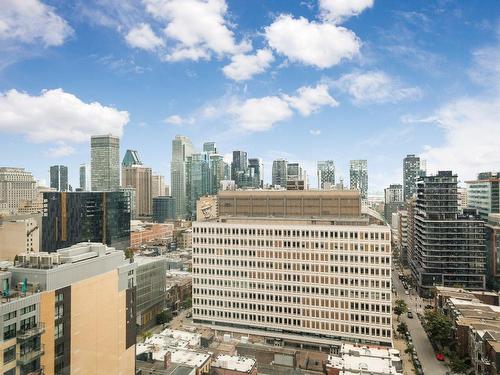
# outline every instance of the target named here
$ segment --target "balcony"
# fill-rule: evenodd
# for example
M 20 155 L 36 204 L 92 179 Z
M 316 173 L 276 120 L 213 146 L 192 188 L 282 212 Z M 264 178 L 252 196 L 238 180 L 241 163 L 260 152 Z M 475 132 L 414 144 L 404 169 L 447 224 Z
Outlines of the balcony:
M 43 375 L 45 374 L 44 370 L 44 366 L 41 366 L 39 369 L 33 370 L 27 373 L 26 375 Z
M 17 336 L 18 340 L 23 341 L 27 340 L 35 336 L 43 334 L 45 331 L 45 324 L 40 322 L 34 326 L 30 328 L 26 329 L 22 329 L 17 332 Z
M 44 354 L 44 345 L 39 346 L 41 347 L 35 348 L 34 348 L 30 351 L 23 354 L 19 353 L 18 354 L 17 364 L 21 366 L 27 365 L 28 364 L 40 357 Z

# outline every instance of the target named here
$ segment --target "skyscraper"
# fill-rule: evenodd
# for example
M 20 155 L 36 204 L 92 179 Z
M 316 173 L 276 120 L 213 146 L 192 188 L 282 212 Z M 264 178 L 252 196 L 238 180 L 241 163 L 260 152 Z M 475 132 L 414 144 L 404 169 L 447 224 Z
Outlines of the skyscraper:
M 233 151 L 233 159 L 231 165 L 231 174 L 232 178 L 235 182 L 238 187 L 245 187 L 246 184 L 245 177 L 248 167 L 247 153 L 243 151 Z
M 91 136 L 91 179 L 92 191 L 116 191 L 120 185 L 120 172 L 119 149 L 120 138 L 110 135 Z
M 143 164 L 140 159 L 137 151 L 128 149 L 126 152 L 124 157 L 122 161 L 122 167 L 130 166 L 135 165 L 141 165 Z
M 262 188 L 264 183 L 263 184 L 264 170 L 264 166 L 263 162 L 261 158 L 251 158 L 249 159 L 248 160 L 248 167 L 250 171 L 250 176 L 252 177 L 251 186 L 255 188 Z
M 1 211 L 11 214 L 17 214 L 18 212 L 20 203 L 23 202 L 30 204 L 35 200 L 37 193 L 36 186 L 36 182 L 31 172 L 26 171 L 22 168 L 0 167 L 0 211 Z
M 275 186 L 279 185 L 280 186 L 284 188 L 286 188 L 287 182 L 287 166 L 288 162 L 286 160 L 282 159 L 278 159 L 273 161 L 272 170 L 272 185 Z
M 332 187 L 335 185 L 335 165 L 333 160 L 328 160 L 324 161 L 318 161 L 317 165 L 317 169 L 318 189 L 324 189 L 324 184 L 327 183 Z
M 299 163 L 287 163 L 287 175 L 286 190 L 306 190 L 308 187 L 307 178 L 307 174 L 306 172 Z
M 168 196 L 159 196 L 154 198 L 153 199 L 153 222 L 163 223 L 167 220 L 176 220 L 176 209 L 175 198 Z
M 366 200 L 368 197 L 368 179 L 367 160 L 350 160 L 350 189 L 355 189 L 360 191 L 362 199 Z
M 223 156 L 218 154 L 209 154 L 210 172 L 210 194 L 215 194 L 219 191 L 220 187 L 220 181 L 226 179 L 225 172 L 225 168 L 226 164 L 223 159 Z
M 165 180 L 164 176 L 160 175 L 153 174 L 152 177 L 152 195 L 151 193 L 152 198 L 165 195 Z
M 392 214 L 396 212 L 404 207 L 403 194 L 403 188 L 401 184 L 392 184 L 384 190 L 384 197 L 385 195 L 384 204 L 384 216 L 387 222 L 391 222 Z
M 458 211 L 457 188 L 457 176 L 450 171 L 440 171 L 434 176 L 425 176 L 418 180 L 416 204 L 414 213 L 414 238 L 409 260 L 414 279 L 417 281 L 417 289 L 422 296 L 429 296 L 434 286 L 444 286 L 448 287 L 457 286 L 468 289 L 485 289 L 485 233 L 484 222 L 468 215 L 462 217 Z
M 408 154 L 403 161 L 403 197 L 405 201 L 409 198 L 416 193 L 416 185 L 417 181 L 421 176 L 425 175 L 425 161 L 421 159 L 413 154 Z
M 196 213 L 196 201 L 202 196 L 209 193 L 210 182 L 209 179 L 209 166 L 207 158 L 208 154 L 195 153 L 188 157 L 187 164 L 187 185 L 186 189 L 187 193 L 187 212 L 189 218 L 194 218 Z
M 90 171 L 88 164 L 81 164 L 79 170 L 80 191 L 89 191 L 91 190 Z
M 473 181 L 467 181 L 467 203 L 468 207 L 476 209 L 483 220 L 488 220 L 488 215 L 493 213 L 494 215 L 500 213 L 500 172 L 493 173 L 491 172 L 485 172 L 479 174 L 477 179 Z
M 68 170 L 67 166 L 61 165 L 50 166 L 50 187 L 59 191 L 68 191 Z
M 138 216 L 149 216 L 152 212 L 152 199 L 151 195 L 152 187 L 152 169 L 141 165 L 132 165 L 122 167 L 122 187 L 135 189 L 135 208 Z
M 214 142 L 205 142 L 203 145 L 203 152 L 204 152 L 210 155 L 211 154 L 216 154 L 217 152 L 216 143 Z
M 193 152 L 193 147 L 191 141 L 188 137 L 177 135 L 172 142 L 171 180 L 171 192 L 172 196 L 175 200 L 176 206 L 176 212 L 177 218 L 186 218 L 187 214 L 187 172 L 186 165 L 187 159 Z

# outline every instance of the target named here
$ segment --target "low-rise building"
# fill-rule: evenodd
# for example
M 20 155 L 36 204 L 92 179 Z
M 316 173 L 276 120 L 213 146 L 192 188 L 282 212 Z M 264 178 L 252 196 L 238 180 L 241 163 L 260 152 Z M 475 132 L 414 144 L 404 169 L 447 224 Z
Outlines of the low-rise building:
M 145 244 L 160 242 L 166 244 L 172 242 L 173 238 L 173 233 L 174 227 L 173 223 L 149 223 L 136 220 L 131 221 L 130 246 L 135 247 Z
M 172 311 L 176 311 L 180 309 L 182 305 L 187 299 L 191 297 L 192 293 L 192 276 L 190 272 L 181 271 L 177 270 L 169 270 L 166 274 L 166 290 L 165 294 L 166 302 L 166 306 Z
M 212 374 L 217 375 L 257 375 L 257 361 L 253 358 L 241 356 L 235 356 L 220 354 L 213 360 L 211 366 L 211 370 Z

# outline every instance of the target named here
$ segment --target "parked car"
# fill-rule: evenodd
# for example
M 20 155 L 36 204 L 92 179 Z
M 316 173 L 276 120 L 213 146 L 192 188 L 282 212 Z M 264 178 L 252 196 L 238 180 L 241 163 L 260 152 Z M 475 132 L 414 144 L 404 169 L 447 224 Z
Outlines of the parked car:
M 436 359 L 439 361 L 445 361 L 445 357 L 444 354 L 440 353 L 437 353 L 436 355 Z
M 408 318 L 413 319 L 413 315 L 411 311 L 408 311 L 407 316 Z
M 410 294 L 409 290 L 405 290 L 405 295 L 409 295 Z

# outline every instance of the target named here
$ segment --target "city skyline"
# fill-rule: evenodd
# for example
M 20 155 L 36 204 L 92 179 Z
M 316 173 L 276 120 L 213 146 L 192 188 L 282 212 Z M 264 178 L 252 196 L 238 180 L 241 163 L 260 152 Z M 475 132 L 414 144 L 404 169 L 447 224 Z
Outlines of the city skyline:
M 192 45 L 177 32 L 183 15 L 175 13 L 165 19 L 153 2 L 107 5 L 91 2 L 64 5 L 36 0 L 34 9 L 18 9 L 13 1 L 7 1 L 8 10 L 2 19 L 13 31 L 25 29 L 27 16 L 52 19 L 47 30 L 34 26 L 24 34 L 13 32 L 1 38 L 0 48 L 10 52 L 0 60 L 0 155 L 5 165 L 27 168 L 39 179 L 48 180 L 48 166 L 61 164 L 68 165 L 70 185 L 78 186 L 78 165 L 90 162 L 89 135 L 111 133 L 121 136 L 122 159 L 125 149 L 139 150 L 146 165 L 170 180 L 170 143 L 176 134 L 188 135 L 195 145 L 214 140 L 225 156 L 238 149 L 264 160 L 265 181 L 270 181 L 273 159 L 281 158 L 302 163 L 308 172 L 311 186 L 317 186 L 315 167 L 317 160 L 335 160 L 338 178 L 348 179 L 348 164 L 350 159 L 368 159 L 370 166 L 370 192 L 381 192 L 389 184 L 401 181 L 401 159 L 411 152 L 427 160 L 430 173 L 444 168 L 455 170 L 462 181 L 473 178 L 478 171 L 495 170 L 500 161 L 494 139 L 498 139 L 499 75 L 494 63 L 499 52 L 499 4 L 493 1 L 420 4 L 405 4 L 398 2 L 364 1 L 358 9 L 332 9 L 325 0 L 297 3 L 214 1 L 219 7 L 210 8 L 197 1 L 190 2 L 193 12 L 204 16 L 226 37 L 218 41 L 210 32 L 190 26 L 185 30 Z M 311 37 L 311 54 L 304 56 L 282 33 L 286 34 L 289 27 Z M 338 42 L 315 48 L 313 33 L 323 36 L 333 35 Z M 168 0 L 168 6 L 187 6 L 178 1 Z M 16 152 L 21 145 L 25 153 Z M 37 80 L 26 80 L 34 74 Z M 17 113 L 14 119 L 6 114 Z

